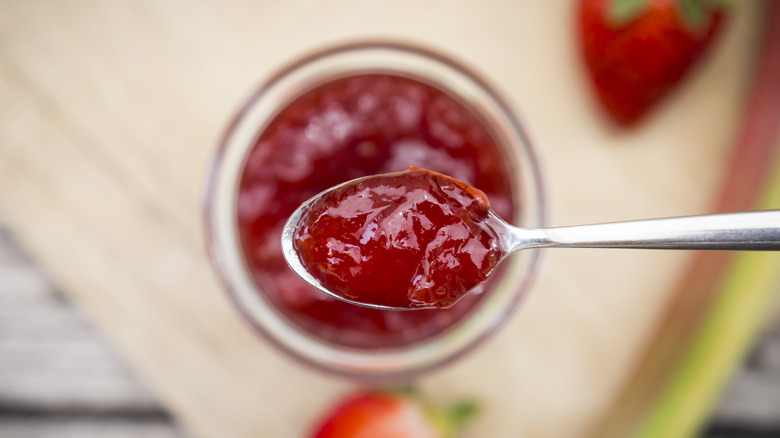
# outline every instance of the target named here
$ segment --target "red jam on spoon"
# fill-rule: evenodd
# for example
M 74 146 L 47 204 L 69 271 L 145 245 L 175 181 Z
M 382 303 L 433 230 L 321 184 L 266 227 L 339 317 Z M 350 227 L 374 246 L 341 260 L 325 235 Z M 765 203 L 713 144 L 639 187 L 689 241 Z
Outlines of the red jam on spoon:
M 302 215 L 294 236 L 293 244 L 304 267 L 326 288 L 338 296 L 360 303 L 397 308 L 448 308 L 470 290 L 487 279 L 503 256 L 496 231 L 489 224 L 489 203 L 485 193 L 465 183 L 441 174 L 412 166 L 408 171 L 363 178 L 336 188 L 317 198 Z

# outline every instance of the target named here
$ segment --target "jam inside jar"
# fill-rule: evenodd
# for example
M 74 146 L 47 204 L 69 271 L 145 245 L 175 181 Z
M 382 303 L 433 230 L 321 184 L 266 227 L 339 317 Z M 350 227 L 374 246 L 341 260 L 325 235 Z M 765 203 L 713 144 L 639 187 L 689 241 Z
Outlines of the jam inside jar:
M 440 332 L 458 321 L 479 299 L 481 290 L 471 293 L 451 309 L 402 312 L 370 309 L 349 304 L 325 295 L 300 279 L 285 263 L 280 246 L 281 230 L 290 214 L 311 196 L 348 180 L 364 176 L 405 170 L 412 165 L 426 168 L 472 184 L 485 192 L 498 214 L 511 221 L 513 212 L 511 179 L 499 147 L 478 117 L 453 97 L 418 80 L 386 74 L 359 74 L 323 84 L 305 92 L 281 110 L 259 137 L 248 157 L 238 193 L 238 226 L 245 255 L 259 288 L 284 315 L 296 324 L 327 341 L 359 348 L 393 347 L 419 341 Z
M 250 324 L 288 353 L 318 367 L 348 375 L 405 376 L 439 365 L 458 356 L 494 330 L 509 315 L 531 279 L 537 256 L 535 250 L 502 265 L 489 281 L 450 308 L 401 312 L 370 309 L 345 303 L 321 293 L 300 279 L 285 263 L 281 249 L 281 230 L 290 214 L 303 202 L 320 192 L 348 180 L 373 174 L 395 172 L 418 166 L 462 180 L 486 192 L 493 210 L 507 221 L 528 226 L 541 226 L 543 217 L 541 182 L 528 139 L 511 111 L 495 92 L 463 67 L 443 57 L 421 49 L 391 44 L 359 44 L 323 51 L 302 60 L 275 76 L 252 98 L 229 129 L 212 169 L 207 197 L 207 221 L 210 255 L 232 300 Z

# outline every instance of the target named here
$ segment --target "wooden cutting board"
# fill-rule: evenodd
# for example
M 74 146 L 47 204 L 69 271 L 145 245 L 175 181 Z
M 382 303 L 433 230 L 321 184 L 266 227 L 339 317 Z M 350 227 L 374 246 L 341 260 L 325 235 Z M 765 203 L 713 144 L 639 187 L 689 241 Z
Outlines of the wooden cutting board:
M 367 38 L 400 39 L 443 51 L 474 67 L 506 94 L 524 116 L 545 166 L 553 225 L 701 213 L 711 204 L 735 131 L 756 50 L 760 18 L 758 2 L 741 2 L 715 49 L 685 85 L 637 130 L 617 131 L 597 111 L 575 50 L 571 2 L 495 1 L 470 2 L 428 1 L 369 2 L 357 0 L 305 1 L 57 1 L 0 2 L 0 213 L 19 240 L 87 313 L 195 437 L 300 437 L 318 414 L 351 383 L 305 369 L 253 336 L 226 301 L 208 264 L 204 246 L 201 202 L 205 171 L 218 138 L 241 101 L 268 75 L 296 57 L 327 45 Z M 472 437 L 580 437 L 606 415 L 667 300 L 687 256 L 684 252 L 550 250 L 533 293 L 500 333 L 468 357 L 420 382 L 435 399 L 478 396 L 485 408 L 469 432 Z

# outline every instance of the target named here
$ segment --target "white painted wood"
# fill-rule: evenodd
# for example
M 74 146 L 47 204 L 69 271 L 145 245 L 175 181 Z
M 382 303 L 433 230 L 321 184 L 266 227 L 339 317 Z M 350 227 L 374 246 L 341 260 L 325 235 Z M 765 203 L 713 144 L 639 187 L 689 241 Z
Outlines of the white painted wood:
M 58 293 L 31 260 L 24 258 L 4 228 L 0 227 L 0 410 L 46 412 L 102 413 L 109 412 L 156 412 L 162 409 L 151 393 L 139 383 L 104 339 L 73 307 L 67 298 Z
M 714 422 L 739 426 L 764 427 L 773 427 L 780 431 L 780 325 L 776 324 L 773 330 L 768 330 L 755 346 L 751 355 L 741 369 L 736 372 L 723 396 L 714 416 Z
M 184 438 L 181 432 L 169 424 L 163 423 L 141 423 L 130 421 L 91 421 L 69 420 L 56 420 L 37 422 L 32 422 L 24 420 L 17 420 L 9 421 L 0 421 L 0 436 L 18 438 L 156 438 Z

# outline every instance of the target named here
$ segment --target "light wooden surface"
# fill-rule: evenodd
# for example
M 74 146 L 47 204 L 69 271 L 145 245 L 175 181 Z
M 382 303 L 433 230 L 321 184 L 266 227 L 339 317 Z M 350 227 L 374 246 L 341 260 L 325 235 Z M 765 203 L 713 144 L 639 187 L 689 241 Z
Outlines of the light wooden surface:
M 469 2 L 255 1 L 225 3 L 202 1 L 4 1 L 0 3 L 0 208 L 12 232 L 52 278 L 95 323 L 194 437 L 298 437 L 329 401 L 351 385 L 302 368 L 257 339 L 241 324 L 220 291 L 204 255 L 200 200 L 205 170 L 216 140 L 238 104 L 263 77 L 299 55 L 326 44 L 374 36 L 416 41 L 453 55 L 482 71 L 519 107 L 537 141 L 548 178 L 553 225 L 704 212 L 730 146 L 752 62 L 759 21 L 757 2 L 742 2 L 716 50 L 684 88 L 639 130 L 625 133 L 612 130 L 593 107 L 572 42 L 570 2 L 495 1 Z M 583 250 L 551 252 L 533 295 L 499 335 L 469 357 L 421 382 L 437 398 L 476 394 L 486 405 L 472 436 L 580 437 L 605 412 L 667 298 L 685 253 L 640 252 L 622 253 Z

